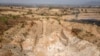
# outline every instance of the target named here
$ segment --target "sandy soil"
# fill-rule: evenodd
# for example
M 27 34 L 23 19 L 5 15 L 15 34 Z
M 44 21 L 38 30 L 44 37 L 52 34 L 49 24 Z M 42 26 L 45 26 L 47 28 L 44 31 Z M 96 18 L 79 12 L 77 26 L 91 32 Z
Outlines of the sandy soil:
M 77 8 L 78 10 L 79 11 L 75 13 L 75 8 L 68 8 L 64 9 L 58 8 L 33 8 L 9 7 L 0 7 L 0 56 L 100 56 L 100 8 Z

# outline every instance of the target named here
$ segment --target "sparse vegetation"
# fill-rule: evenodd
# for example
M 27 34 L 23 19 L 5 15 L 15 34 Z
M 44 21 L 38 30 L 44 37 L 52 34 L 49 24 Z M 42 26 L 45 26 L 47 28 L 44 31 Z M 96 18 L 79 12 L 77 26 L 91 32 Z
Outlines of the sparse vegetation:
M 76 56 L 80 56 L 81 55 L 86 56 L 83 52 L 88 50 L 94 54 L 95 56 L 96 51 L 96 49 L 98 54 L 99 53 L 97 49 L 96 48 L 99 47 L 100 47 L 100 23 L 99 19 L 96 21 L 92 20 L 91 18 L 97 17 L 100 18 L 100 14 L 96 13 L 97 11 L 90 9 L 89 9 L 91 13 L 89 13 L 87 8 L 54 8 L 51 7 L 47 8 L 35 8 L 15 7 L 12 9 L 4 9 L 6 10 L 1 9 L 0 12 L 0 45 L 3 44 L 0 47 L 2 49 L 7 49 L 11 50 L 13 56 L 34 56 L 32 55 L 36 54 L 36 56 L 45 56 L 44 49 L 49 53 L 45 55 L 48 55 L 50 53 L 51 55 L 52 51 L 56 52 L 54 51 L 56 50 L 57 52 L 55 53 L 59 56 L 59 55 L 62 56 L 63 52 L 60 53 L 62 54 L 57 53 L 58 52 L 63 49 L 66 49 L 62 51 L 64 51 L 64 55 L 66 56 L 68 51 L 67 52 L 65 51 L 69 48 L 73 53 L 70 54 L 78 54 L 76 53 L 77 52 L 80 54 Z M 91 20 L 81 20 L 85 18 L 85 19 L 88 18 Z M 0 50 L 0 56 L 2 56 L 4 55 L 1 55 L 2 51 Z M 93 22 L 96 22 L 94 26 Z M 51 51 L 49 52 L 47 51 L 51 49 Z M 47 47 L 46 49 L 43 47 Z M 61 48 L 60 50 L 59 48 L 60 46 Z M 92 45 L 93 47 L 93 48 L 91 47 Z M 91 51 L 89 50 L 90 48 L 91 50 Z M 76 51 L 76 52 L 75 53 L 73 52 Z M 52 54 L 53 55 L 52 56 L 56 54 Z M 80 50 L 82 49 L 83 51 Z M 84 10 L 86 9 L 86 11 Z M 7 10 L 7 14 L 6 12 Z M 88 17 L 92 17 L 90 18 Z M 56 48 L 57 46 L 58 48 Z M 5 51 L 7 50 L 3 50 Z M 39 49 L 39 53 L 38 51 Z M 69 53 L 68 55 L 70 55 Z M 92 11 L 94 12 L 91 12 Z M 73 19 L 75 20 L 72 20 Z M 67 49 L 66 48 L 67 46 Z M 74 47 L 76 48 L 73 48 Z M 15 52 L 12 52 L 13 51 Z
M 75 19 L 77 19 L 80 12 L 79 9 L 77 9 L 77 8 L 73 10 L 73 14 L 75 14 Z
M 7 23 L 8 19 L 8 17 L 4 16 L 0 16 L 0 21 L 4 23 Z
M 13 19 L 17 19 L 20 18 L 20 15 L 11 15 L 9 16 Z
M 1 15 L 0 18 L 0 35 L 4 33 L 3 32 L 11 27 L 12 27 L 17 24 L 19 23 L 17 22 L 20 22 L 19 18 L 21 17 L 18 15 L 13 15 L 9 14 L 7 15 Z
M 29 14 L 33 14 L 32 10 L 30 10 L 26 13 Z

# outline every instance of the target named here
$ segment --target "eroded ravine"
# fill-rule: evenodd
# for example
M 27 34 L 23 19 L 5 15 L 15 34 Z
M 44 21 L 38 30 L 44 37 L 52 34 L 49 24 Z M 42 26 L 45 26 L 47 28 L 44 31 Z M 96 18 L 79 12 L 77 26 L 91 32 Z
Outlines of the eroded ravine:
M 0 54 L 2 56 L 6 54 L 8 54 L 8 56 L 83 56 L 81 55 L 86 56 L 99 56 L 100 54 L 100 49 L 99 51 L 98 46 L 87 40 L 83 38 L 83 39 L 78 37 L 78 35 L 74 34 L 76 33 L 72 31 L 73 26 L 72 28 L 71 24 L 72 25 L 71 23 L 67 23 L 63 21 L 62 20 L 60 25 L 59 22 L 57 20 L 53 19 L 43 19 L 39 20 L 26 20 L 23 28 L 22 25 L 24 24 L 19 24 L 12 28 L 6 31 L 3 37 L 5 38 L 7 42 L 2 42 L 2 48 L 1 46 L 2 51 L 1 49 Z M 7 31 L 7 35 L 6 33 Z

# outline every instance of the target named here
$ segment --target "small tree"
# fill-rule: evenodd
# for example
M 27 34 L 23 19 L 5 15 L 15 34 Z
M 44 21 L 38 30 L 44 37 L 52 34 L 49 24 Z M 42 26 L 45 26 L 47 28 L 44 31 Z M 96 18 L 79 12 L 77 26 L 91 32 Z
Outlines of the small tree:
M 78 19 L 78 16 L 80 12 L 79 9 L 75 8 L 77 9 L 74 9 L 75 18 Z
M 87 10 L 85 8 L 85 13 L 87 13 Z

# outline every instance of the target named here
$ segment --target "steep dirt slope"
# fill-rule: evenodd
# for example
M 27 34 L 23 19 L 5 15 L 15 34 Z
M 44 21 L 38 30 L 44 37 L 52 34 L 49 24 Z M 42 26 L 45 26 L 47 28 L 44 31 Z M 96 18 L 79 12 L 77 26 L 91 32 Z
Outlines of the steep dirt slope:
M 95 27 L 95 24 L 94 26 L 86 24 L 77 23 L 61 21 L 61 25 L 57 20 L 53 19 L 46 20 L 48 19 L 43 19 L 41 20 L 26 20 L 24 25 L 22 24 L 21 23 L 10 29 L 6 31 L 2 37 L 4 38 L 4 41 L 1 42 L 1 47 L 0 52 L 1 50 L 0 54 L 1 53 L 0 55 L 3 56 L 8 56 L 4 54 L 8 54 L 10 56 L 74 56 L 72 55 L 77 56 L 98 56 L 100 55 L 99 44 L 100 42 L 98 41 L 100 37 L 99 36 L 99 32 L 96 30 L 100 30 L 98 27 L 100 26 Z M 97 32 L 98 33 L 94 33 L 93 31 Z M 88 27 L 93 27 L 91 28 Z M 81 27 L 78 27 L 79 26 Z M 98 42 L 95 42 L 96 41 Z

